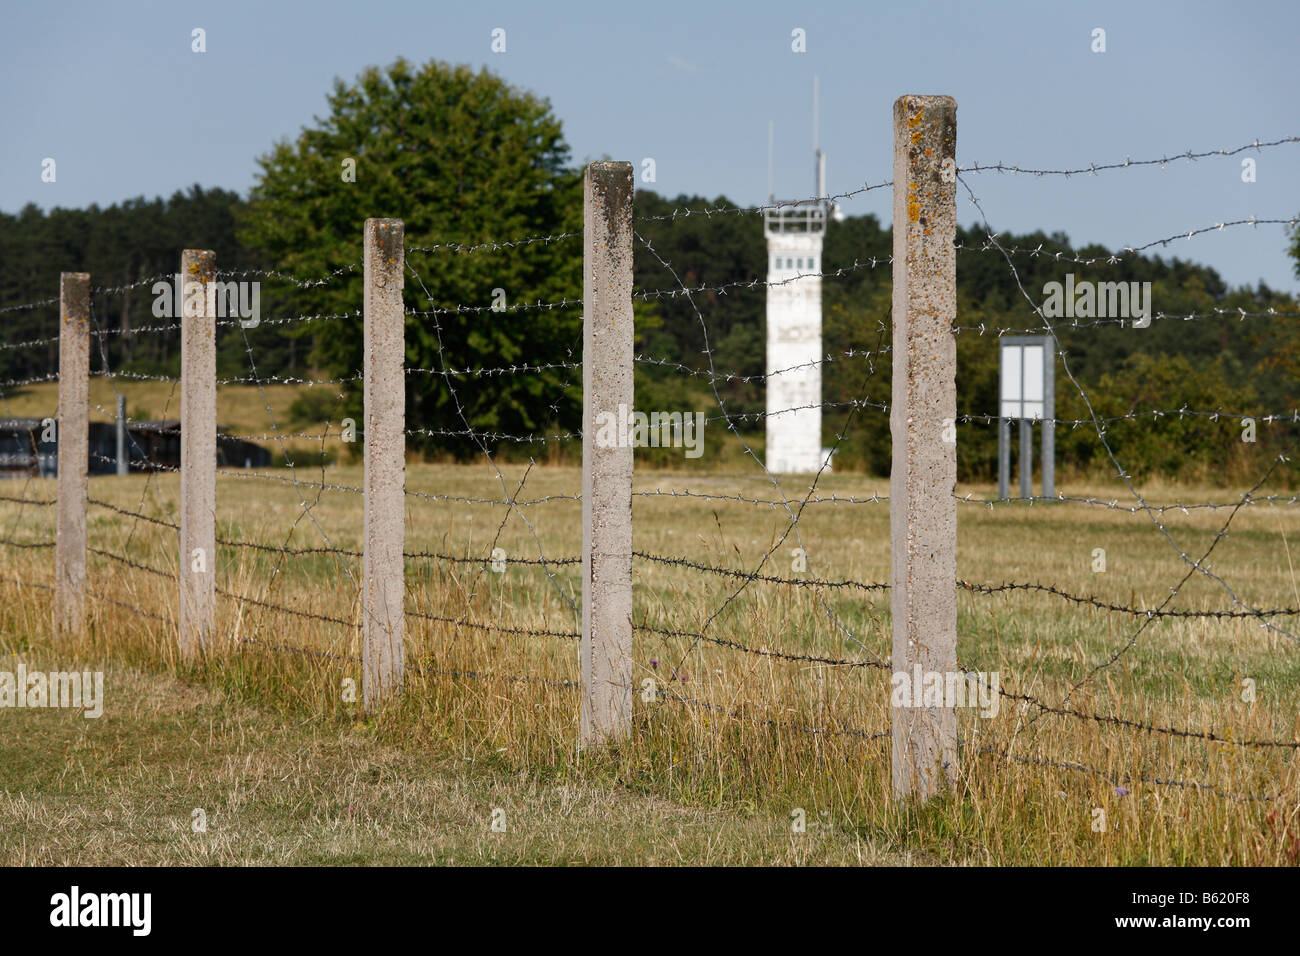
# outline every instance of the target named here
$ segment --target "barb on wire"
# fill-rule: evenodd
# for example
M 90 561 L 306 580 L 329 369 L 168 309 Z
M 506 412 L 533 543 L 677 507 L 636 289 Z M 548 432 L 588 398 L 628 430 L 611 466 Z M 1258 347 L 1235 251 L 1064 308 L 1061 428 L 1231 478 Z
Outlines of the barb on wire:
M 231 270 L 216 270 L 215 277 L 221 279 L 240 279 L 249 278 L 270 279 L 288 282 L 301 288 L 321 287 L 327 285 L 336 278 L 347 273 L 355 272 L 362 264 L 362 259 L 332 270 L 320 278 L 312 280 L 303 279 L 281 271 L 250 268 Z
M 1215 308 L 1209 311 L 1180 314 L 1157 312 L 1150 316 L 1151 322 L 1166 321 L 1180 321 L 1184 322 L 1215 318 L 1233 318 L 1243 322 L 1248 318 L 1300 318 L 1300 311 L 1289 311 L 1271 307 L 1265 311 L 1255 312 L 1239 308 Z M 1060 321 L 1055 326 L 1058 332 L 1069 330 L 1096 328 L 1106 326 L 1131 327 L 1135 320 L 1120 318 L 1099 318 L 1085 321 L 1075 318 L 1068 322 Z M 955 335 L 969 332 L 981 335 L 994 334 L 1000 337 L 1004 335 L 1019 335 L 1038 330 L 1033 328 L 989 327 L 985 322 L 977 326 L 969 325 L 956 325 L 952 328 Z
M 1189 240 L 1197 236 L 1238 226 L 1283 225 L 1291 229 L 1300 224 L 1300 218 L 1279 219 L 1275 218 L 1260 218 L 1253 216 L 1247 219 L 1217 222 L 1209 226 L 1195 228 L 1136 246 L 1123 246 L 1120 251 L 1092 257 L 1083 257 L 1070 250 L 1043 252 L 1043 243 L 1034 249 L 1015 247 L 1015 253 L 1000 246 L 986 221 L 985 225 L 987 238 L 981 246 L 963 246 L 958 249 L 970 252 L 996 251 L 1010 261 L 1012 254 L 1028 254 L 1032 259 L 1041 256 L 1060 262 L 1067 262 L 1082 265 L 1120 265 L 1125 258 L 1137 255 L 1156 246 L 1167 247 L 1170 243 L 1180 240 Z
M 674 208 L 670 213 L 635 217 L 634 222 L 638 223 L 663 221 L 672 222 L 680 218 L 687 218 L 691 216 L 702 216 L 709 218 L 715 215 L 751 215 L 768 211 L 775 211 L 814 204 L 833 203 L 852 198 L 892 186 L 894 181 L 890 180 L 872 185 L 865 185 L 845 192 L 827 196 L 810 197 L 796 200 L 781 200 L 762 205 L 743 207 L 730 205 L 700 208 Z
M 468 254 L 483 251 L 495 251 L 518 248 L 535 244 L 547 244 L 580 237 L 582 232 L 568 232 L 542 236 L 535 236 L 517 240 L 495 241 L 467 244 L 449 242 L 437 243 L 427 246 L 407 246 L 405 251 L 408 256 L 413 252 L 435 253 L 445 251 Z

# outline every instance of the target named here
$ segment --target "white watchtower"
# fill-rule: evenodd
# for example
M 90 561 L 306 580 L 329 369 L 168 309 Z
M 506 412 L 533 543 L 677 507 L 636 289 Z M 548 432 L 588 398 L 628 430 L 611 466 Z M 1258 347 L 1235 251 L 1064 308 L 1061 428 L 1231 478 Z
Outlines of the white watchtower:
M 821 292 L 822 247 L 828 215 L 838 215 L 838 210 L 828 201 L 825 182 L 825 159 L 816 143 L 816 86 L 814 98 L 814 146 L 817 199 L 777 204 L 764 209 L 764 224 L 768 254 L 766 378 L 766 467 L 771 473 L 812 474 L 820 471 L 826 456 L 821 444 L 821 394 L 822 327 Z

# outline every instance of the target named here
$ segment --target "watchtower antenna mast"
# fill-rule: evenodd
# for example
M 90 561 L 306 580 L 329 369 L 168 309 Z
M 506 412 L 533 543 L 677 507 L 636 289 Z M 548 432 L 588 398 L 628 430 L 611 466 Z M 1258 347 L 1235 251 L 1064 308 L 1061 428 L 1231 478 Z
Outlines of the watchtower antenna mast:
M 813 117 L 813 144 L 815 160 L 815 174 L 816 198 L 825 199 L 827 195 L 826 190 L 826 171 L 825 158 L 820 148 L 819 141 L 819 108 L 820 78 L 816 74 L 814 78 Z

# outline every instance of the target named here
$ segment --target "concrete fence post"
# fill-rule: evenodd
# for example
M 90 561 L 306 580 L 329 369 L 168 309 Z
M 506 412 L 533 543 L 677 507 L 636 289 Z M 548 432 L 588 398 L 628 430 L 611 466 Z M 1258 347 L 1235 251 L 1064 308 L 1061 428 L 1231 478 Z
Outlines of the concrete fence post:
M 364 405 L 363 702 L 366 712 L 374 712 L 384 701 L 401 690 L 404 668 L 405 412 L 404 332 L 404 222 L 399 219 L 369 218 L 364 223 Z
M 633 169 L 628 162 L 597 162 L 587 165 L 584 177 L 583 480 L 581 509 L 583 514 L 580 745 L 584 749 L 618 741 L 630 735 L 632 716 L 632 531 L 631 508 L 633 457 L 629 418 L 634 406 L 633 364 L 634 352 L 632 295 L 633 273 L 632 239 Z
M 181 270 L 182 294 L 181 325 L 181 437 L 179 568 L 179 647 L 183 658 L 191 659 L 213 647 L 214 632 L 216 552 L 215 545 L 216 389 L 215 311 L 207 293 L 215 277 L 215 252 L 189 249 L 182 252 Z
M 85 610 L 87 491 L 89 448 L 88 419 L 88 381 L 90 304 L 89 273 L 62 273 L 60 283 L 60 315 L 58 417 L 56 426 L 57 458 L 56 598 L 54 611 L 56 632 L 64 636 L 77 636 L 83 631 Z
M 946 688 L 949 675 L 956 673 L 956 448 L 953 425 L 956 417 L 954 320 L 956 315 L 955 176 L 956 103 L 951 97 L 904 95 L 894 103 L 893 355 L 891 424 L 891 600 L 895 689 L 906 683 L 905 705 L 892 693 L 892 792 L 898 798 L 928 799 L 954 778 L 957 767 L 956 720 L 951 699 L 936 705 L 916 691 L 938 676 Z

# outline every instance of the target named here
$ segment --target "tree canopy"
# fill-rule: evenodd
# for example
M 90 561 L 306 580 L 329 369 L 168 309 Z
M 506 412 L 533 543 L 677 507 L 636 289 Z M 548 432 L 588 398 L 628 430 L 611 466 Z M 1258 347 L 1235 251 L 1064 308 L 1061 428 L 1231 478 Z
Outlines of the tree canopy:
M 408 426 L 453 430 L 463 429 L 448 383 L 435 372 L 572 362 L 580 328 L 580 308 L 536 309 L 529 303 L 580 300 L 580 243 L 574 238 L 508 248 L 461 251 L 455 248 L 581 231 L 580 173 L 570 168 L 560 123 L 545 100 L 512 87 L 491 73 L 432 61 L 419 69 L 400 59 L 386 70 L 368 69 L 351 85 L 337 80 L 328 100 L 329 113 L 291 143 L 282 141 L 260 160 L 261 172 L 242 220 L 241 240 L 279 268 L 298 276 L 323 276 L 359 263 L 364 219 L 372 217 L 402 218 L 410 267 L 406 281 L 408 367 L 433 371 L 408 379 Z M 488 387 L 450 377 L 467 419 L 476 430 L 531 433 L 573 413 L 578 395 L 562 391 L 562 370 L 494 377 Z M 362 365 L 362 319 L 357 316 L 321 323 L 311 330 L 315 362 L 342 378 L 356 372 Z M 299 311 L 343 316 L 358 309 L 361 277 L 359 266 L 320 287 L 295 291 Z M 416 435 L 412 444 L 471 451 L 468 441 Z

